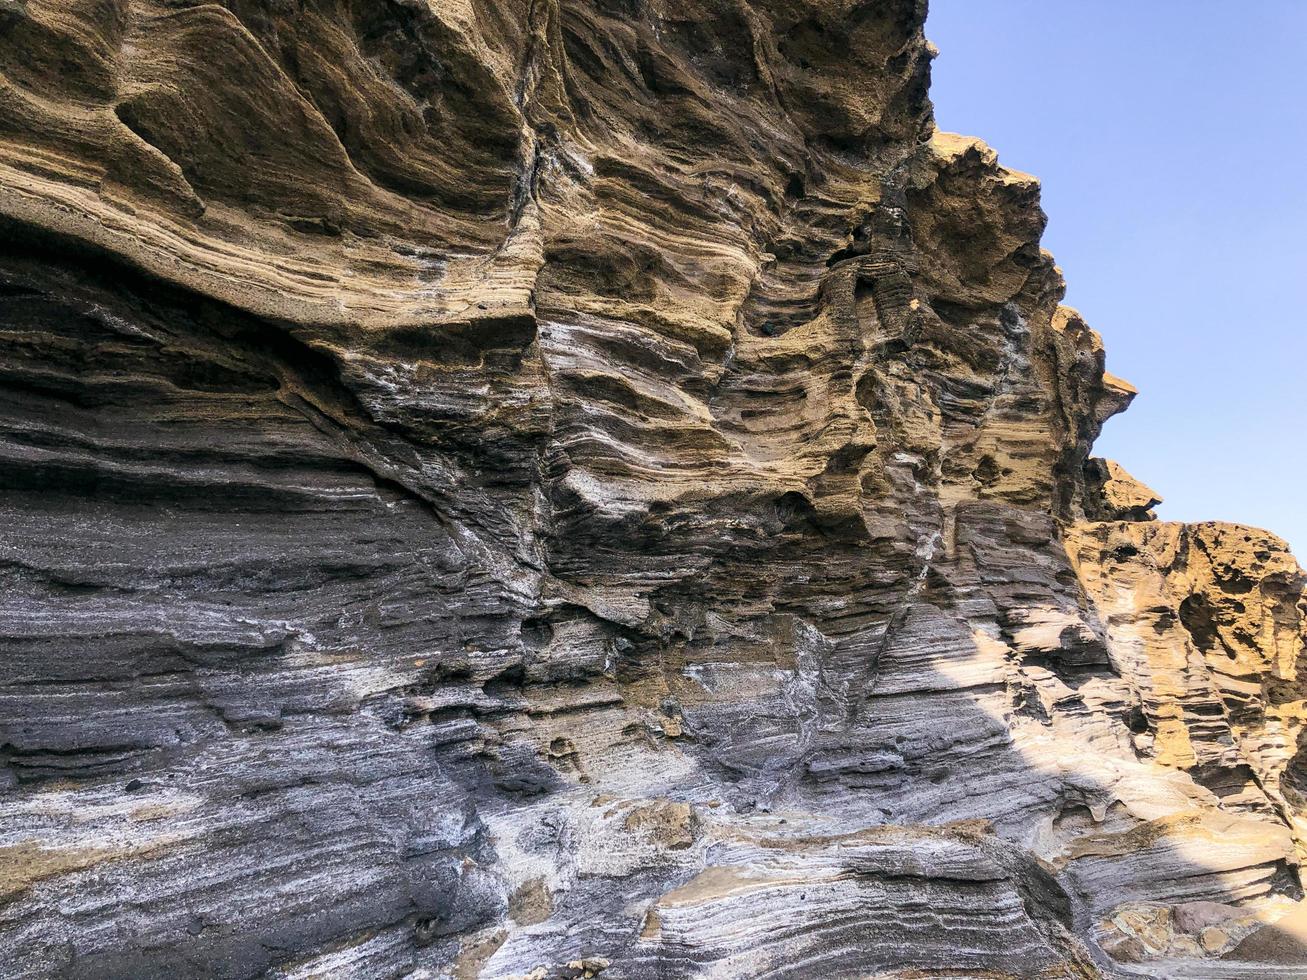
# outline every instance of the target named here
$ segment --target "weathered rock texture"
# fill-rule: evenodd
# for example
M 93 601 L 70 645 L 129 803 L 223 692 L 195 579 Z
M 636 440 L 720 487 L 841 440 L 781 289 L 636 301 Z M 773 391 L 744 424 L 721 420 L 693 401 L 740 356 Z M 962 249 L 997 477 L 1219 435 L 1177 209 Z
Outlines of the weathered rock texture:
M 1280 541 L 1252 528 L 1148 523 L 1157 496 L 1089 452 L 1100 427 L 1134 392 L 1105 372 L 1100 340 L 1061 299 L 1034 178 L 1004 169 L 984 143 L 934 130 L 923 1 L 864 0 L 0 0 L 0 559 L 4 613 L 0 628 L 0 975 L 83 977 L 701 977 L 1269 975 L 1287 947 L 1264 926 L 1295 903 L 1307 826 L 1303 575 Z

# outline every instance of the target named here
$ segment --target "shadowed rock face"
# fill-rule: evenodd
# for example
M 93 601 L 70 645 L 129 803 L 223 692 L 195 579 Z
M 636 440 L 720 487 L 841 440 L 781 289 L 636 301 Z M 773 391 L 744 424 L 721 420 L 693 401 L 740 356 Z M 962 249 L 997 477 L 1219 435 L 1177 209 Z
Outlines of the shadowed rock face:
M 1295 975 L 1293 944 L 1266 931 L 1296 903 L 1307 829 L 1303 574 L 1279 540 L 1247 527 L 1151 523 L 1156 494 L 1089 451 L 1102 423 L 1131 400 L 1042 250 L 1038 182 L 1003 168 L 983 143 L 934 130 L 922 3 L 908 0 L 228 0 L 0 0 L 0 910 L 3 977 L 649 977 Z

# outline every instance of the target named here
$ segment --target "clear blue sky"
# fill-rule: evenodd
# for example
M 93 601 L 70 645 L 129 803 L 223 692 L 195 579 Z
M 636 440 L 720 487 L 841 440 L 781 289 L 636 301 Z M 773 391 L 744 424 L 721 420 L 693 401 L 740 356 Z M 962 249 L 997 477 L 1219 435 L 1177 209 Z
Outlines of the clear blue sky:
M 1131 409 L 1109 422 L 1095 452 L 1115 459 L 1167 499 L 1158 514 L 1165 520 L 1229 520 L 1270 529 L 1290 542 L 1302 564 L 1307 559 L 1307 0 L 932 0 L 926 35 L 942 50 L 934 64 L 932 95 L 940 128 L 985 138 L 1005 165 L 1040 176 L 1049 223 L 1043 244 L 1055 254 L 1068 282 L 1067 298 L 1105 338 L 1109 369 L 1141 389 Z

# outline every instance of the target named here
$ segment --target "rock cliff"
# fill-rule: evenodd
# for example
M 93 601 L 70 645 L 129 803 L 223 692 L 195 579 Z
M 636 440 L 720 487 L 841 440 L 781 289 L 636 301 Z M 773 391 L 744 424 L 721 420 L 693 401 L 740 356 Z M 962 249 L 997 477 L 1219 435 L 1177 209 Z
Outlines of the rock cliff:
M 0 928 L 3 977 L 884 977 L 1304 976 L 1294 931 L 1307 826 L 1306 578 L 1281 541 L 1251 527 L 1156 523 L 1157 495 L 1090 451 L 1102 423 L 1131 400 L 1042 248 L 1039 186 L 980 142 L 936 130 L 919 0 L 0 0 Z

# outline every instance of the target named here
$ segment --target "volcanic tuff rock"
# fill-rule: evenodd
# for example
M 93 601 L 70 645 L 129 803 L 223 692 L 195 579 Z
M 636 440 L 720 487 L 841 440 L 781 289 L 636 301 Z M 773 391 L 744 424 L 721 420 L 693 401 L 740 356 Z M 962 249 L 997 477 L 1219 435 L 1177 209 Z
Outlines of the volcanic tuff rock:
M 0 644 L 0 975 L 88 977 L 633 977 L 1303 975 L 1286 950 L 1307 840 L 1303 574 L 1279 540 L 1248 527 L 1151 523 L 1156 495 L 1089 451 L 1102 423 L 1131 400 L 1040 247 L 1039 186 L 978 142 L 934 129 L 923 1 L 849 0 L 0 0 Z

